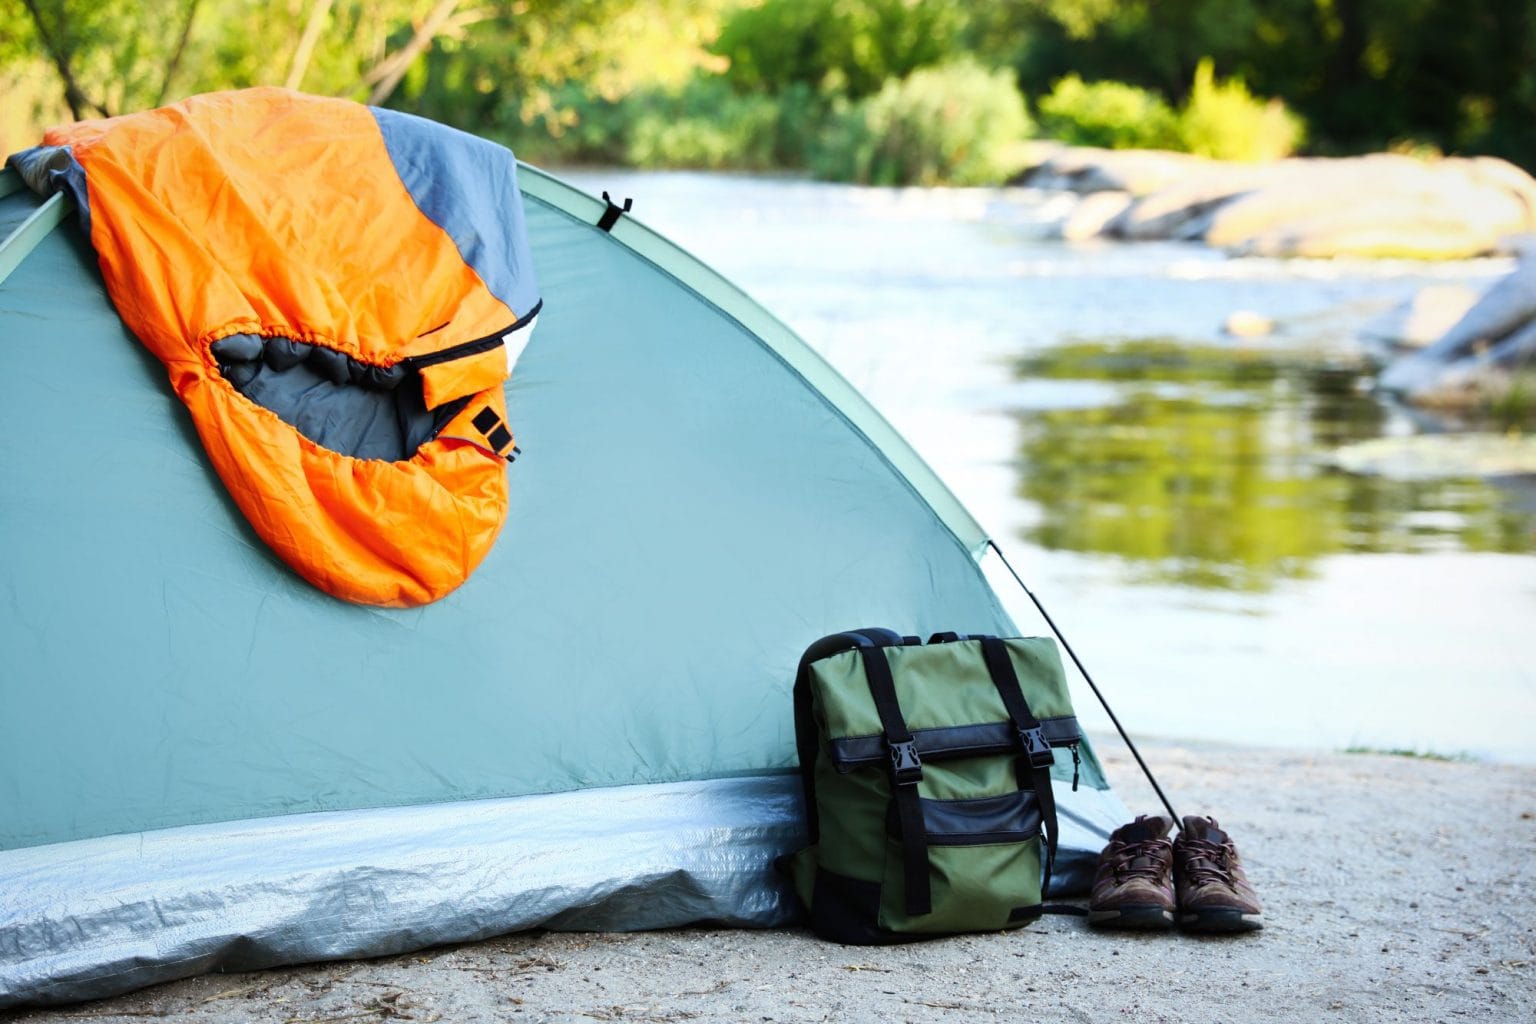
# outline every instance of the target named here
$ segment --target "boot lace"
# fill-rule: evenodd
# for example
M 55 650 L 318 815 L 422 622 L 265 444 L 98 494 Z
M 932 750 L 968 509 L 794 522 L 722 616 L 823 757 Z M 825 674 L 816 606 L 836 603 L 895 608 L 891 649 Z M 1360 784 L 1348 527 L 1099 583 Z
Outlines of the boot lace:
M 1192 839 L 1184 842 L 1185 858 L 1181 867 L 1185 876 L 1191 884 L 1198 886 L 1213 883 L 1229 886 L 1234 885 L 1230 867 L 1230 847 L 1206 840 Z
M 1111 865 L 1116 881 L 1137 877 L 1157 880 L 1166 872 L 1166 856 L 1171 845 L 1165 840 L 1146 840 L 1126 845 L 1118 852 Z

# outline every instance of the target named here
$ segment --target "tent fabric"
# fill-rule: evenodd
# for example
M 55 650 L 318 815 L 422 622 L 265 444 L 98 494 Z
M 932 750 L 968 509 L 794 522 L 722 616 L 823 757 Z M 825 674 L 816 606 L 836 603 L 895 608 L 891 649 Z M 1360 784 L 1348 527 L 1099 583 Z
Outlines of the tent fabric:
M 112 311 L 90 250 L 69 224 L 47 234 L 0 285 L 0 413 L 10 443 L 0 449 L 0 576 L 9 608 L 0 625 L 8 662 L 0 690 L 0 1004 L 87 998 L 204 970 L 376 953 L 530 926 L 641 928 L 709 920 L 769 925 L 789 914 L 769 862 L 799 842 L 790 686 L 805 643 L 837 630 L 876 622 L 907 633 L 1016 631 L 977 565 L 985 533 L 870 406 L 780 323 L 703 265 L 626 215 L 607 233 L 595 227 L 605 205 L 527 167 L 518 168 L 530 248 L 547 308 L 504 393 L 525 454 L 509 468 L 508 530 L 465 584 L 435 603 L 405 609 L 335 602 L 286 571 L 217 484 L 186 410 L 155 381 L 163 372 Z M 1124 812 L 1088 751 L 1081 790 L 1062 801 L 1075 829 L 1059 867 L 1081 878 Z M 589 800 L 632 805 L 602 827 L 607 862 L 556 884 L 537 869 L 592 825 Z M 452 836 L 462 815 L 488 829 L 484 843 L 455 860 Z M 0 223 L 18 222 L 35 195 L 0 197 Z M 154 908 L 184 907 L 185 945 Z M 281 833 L 268 873 L 249 844 Z M 506 897 L 477 910 L 475 889 L 493 884 Z M 426 870 L 410 853 L 437 849 L 441 870 Z M 700 827 L 677 826 L 679 802 L 690 804 Z M 525 815 L 548 821 L 552 835 L 534 835 Z M 71 453 L 67 486 L 60 486 L 59 452 Z
M 47 165 L 89 213 L 90 234 L 109 293 L 131 331 L 165 364 L 174 390 L 188 408 L 214 467 L 258 535 L 306 579 L 336 597 L 367 604 L 411 605 L 434 601 L 461 584 L 496 540 L 506 513 L 505 457 L 513 449 L 501 385 L 507 374 L 503 337 L 526 325 L 540 307 L 509 150 L 409 115 L 380 116 L 363 105 L 270 88 L 198 96 L 166 108 L 50 129 L 43 140 L 53 154 L 23 154 L 20 166 Z M 264 338 L 303 359 L 232 358 L 231 336 Z

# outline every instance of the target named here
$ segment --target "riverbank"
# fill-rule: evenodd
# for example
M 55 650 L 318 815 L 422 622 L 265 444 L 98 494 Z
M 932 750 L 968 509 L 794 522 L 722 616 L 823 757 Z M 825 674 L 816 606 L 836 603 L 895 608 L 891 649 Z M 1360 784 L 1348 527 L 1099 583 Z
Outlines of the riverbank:
M 1536 1018 L 1536 863 L 1529 854 L 1536 837 L 1536 768 L 1364 754 L 1311 753 L 1155 742 L 1142 747 L 1180 813 L 1210 813 L 1233 833 L 1265 905 L 1266 929 L 1249 935 L 1198 938 L 1177 934 L 1124 935 L 1091 931 L 1078 918 L 1050 917 L 1024 930 L 889 948 L 838 947 L 796 929 L 765 932 L 697 929 L 621 935 L 531 933 L 388 958 L 191 979 L 106 1001 L 51 1011 L 0 1013 L 5 1024 L 53 1024 L 82 1019 L 123 1024 L 151 1019 L 213 1024 L 404 1021 L 805 1021 L 881 1019 L 933 1022 L 1044 1018 L 1079 1021 L 1308 1021 L 1330 1022 L 1506 1021 Z M 1151 812 L 1157 802 L 1119 743 L 1105 738 L 1098 745 L 1112 780 L 1131 808 Z
M 1348 158 L 1294 158 L 1261 163 L 1241 163 L 1153 150 L 1110 150 L 1039 143 L 1017 181 L 1031 187 L 1077 193 L 1084 198 L 1059 224 L 1059 235 L 1070 240 L 1097 237 L 1202 241 L 1235 255 L 1286 257 L 1393 257 L 1455 259 L 1516 251 L 1522 237 L 1536 231 L 1536 179 L 1507 161 L 1487 157 L 1422 159 L 1390 153 Z

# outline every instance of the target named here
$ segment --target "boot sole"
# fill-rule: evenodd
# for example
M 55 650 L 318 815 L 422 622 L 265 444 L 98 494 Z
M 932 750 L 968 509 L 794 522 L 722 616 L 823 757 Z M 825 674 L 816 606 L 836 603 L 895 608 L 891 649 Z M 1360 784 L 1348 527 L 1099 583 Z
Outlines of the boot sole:
M 1174 912 L 1163 907 L 1153 905 L 1127 906 L 1113 909 L 1089 910 L 1088 923 L 1093 926 L 1107 928 L 1152 930 L 1172 928 L 1174 921 Z
M 1178 924 L 1185 931 L 1229 933 L 1260 930 L 1264 926 L 1259 914 L 1245 913 L 1236 909 L 1212 909 L 1179 913 Z

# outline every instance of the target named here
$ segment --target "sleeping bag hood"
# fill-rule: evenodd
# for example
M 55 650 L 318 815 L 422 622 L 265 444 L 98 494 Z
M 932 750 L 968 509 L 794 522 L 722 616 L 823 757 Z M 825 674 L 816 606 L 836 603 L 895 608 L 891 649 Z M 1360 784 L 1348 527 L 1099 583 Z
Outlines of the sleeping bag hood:
M 67 190 L 75 200 L 113 302 L 130 329 L 164 365 L 221 480 L 258 535 L 305 579 L 339 599 L 401 607 L 434 601 L 462 583 L 486 555 L 507 516 L 507 462 L 516 455 L 502 388 L 539 308 L 512 152 L 500 146 L 410 115 L 273 88 L 202 95 L 159 110 L 59 127 L 10 161 L 38 191 Z

